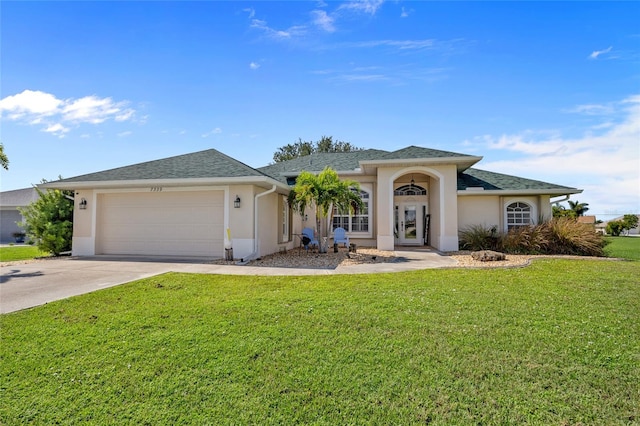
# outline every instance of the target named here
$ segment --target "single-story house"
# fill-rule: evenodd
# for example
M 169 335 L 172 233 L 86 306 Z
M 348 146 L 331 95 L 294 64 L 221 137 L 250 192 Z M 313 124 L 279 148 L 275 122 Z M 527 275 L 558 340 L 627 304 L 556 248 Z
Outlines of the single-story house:
M 40 197 L 34 187 L 29 188 L 14 190 L 0 192 L 0 242 L 6 243 L 15 241 L 14 233 L 23 233 L 24 229 L 17 224 L 25 219 L 17 208 L 23 208 L 36 201 Z
M 609 222 L 622 221 L 624 220 L 624 216 L 620 216 L 613 219 L 611 219 L 605 222 L 599 223 L 601 224 L 596 225 L 597 229 L 603 234 L 607 235 L 606 228 Z M 634 228 L 631 228 L 628 232 L 628 234 L 626 231 L 622 234 L 627 235 L 640 235 L 640 214 L 637 215 L 637 216 L 639 220 L 639 225 Z
M 315 213 L 311 209 L 301 215 L 293 212 L 287 202 L 287 196 L 301 170 L 318 172 L 328 166 L 337 171 L 340 177 L 358 181 L 365 208 L 350 212 L 335 212 L 333 227 L 344 227 L 352 243 L 390 251 L 398 246 L 427 244 L 441 251 L 458 251 L 458 231 L 472 224 L 496 225 L 501 229 L 538 222 L 539 218 L 552 217 L 551 198 L 579 193 L 580 189 L 472 168 L 482 157 L 413 146 L 391 152 L 375 149 L 341 153 L 318 153 L 258 168 L 253 168 L 214 149 L 147 162 L 46 183 L 42 187 L 74 190 L 75 196 L 73 255 L 122 254 L 224 257 L 224 248 L 233 248 L 235 258 L 252 258 L 296 247 L 300 242 L 298 236 L 305 227 L 316 227 Z

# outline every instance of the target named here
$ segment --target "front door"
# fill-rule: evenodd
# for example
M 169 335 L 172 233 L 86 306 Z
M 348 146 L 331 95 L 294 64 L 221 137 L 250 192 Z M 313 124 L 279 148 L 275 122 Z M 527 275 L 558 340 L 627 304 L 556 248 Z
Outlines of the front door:
M 423 208 L 424 204 L 418 203 L 401 203 L 396 206 L 395 213 L 396 243 L 400 245 L 419 245 L 423 244 Z

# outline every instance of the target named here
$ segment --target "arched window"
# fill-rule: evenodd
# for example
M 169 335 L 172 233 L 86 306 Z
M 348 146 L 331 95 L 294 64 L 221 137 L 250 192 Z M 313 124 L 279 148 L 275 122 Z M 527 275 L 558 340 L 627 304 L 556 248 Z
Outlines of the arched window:
M 506 209 L 507 219 L 507 228 L 508 230 L 514 227 L 525 226 L 533 224 L 531 215 L 532 209 L 530 205 L 526 203 L 522 202 L 515 202 L 508 205 Z
M 394 191 L 394 195 L 399 196 L 407 196 L 426 195 L 427 193 L 426 189 L 420 186 L 413 184 L 409 184 L 411 185 L 406 185 L 399 187 Z
M 341 211 L 334 207 L 332 229 L 340 227 L 344 228 L 347 232 L 354 233 L 369 233 L 370 213 L 370 196 L 369 192 L 360 189 L 359 194 L 363 204 L 363 208 L 356 207 L 351 211 Z

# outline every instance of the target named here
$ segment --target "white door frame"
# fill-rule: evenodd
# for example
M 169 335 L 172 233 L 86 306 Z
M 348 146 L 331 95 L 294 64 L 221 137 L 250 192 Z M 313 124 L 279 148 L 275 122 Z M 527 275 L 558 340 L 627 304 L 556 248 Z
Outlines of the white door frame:
M 396 234 L 395 245 L 423 245 L 425 241 L 423 237 L 424 233 L 424 220 L 423 209 L 428 215 L 428 203 L 423 201 L 399 201 L 394 204 L 394 223 Z M 408 214 L 413 217 L 409 222 L 406 220 Z M 413 215 L 409 214 L 413 211 Z

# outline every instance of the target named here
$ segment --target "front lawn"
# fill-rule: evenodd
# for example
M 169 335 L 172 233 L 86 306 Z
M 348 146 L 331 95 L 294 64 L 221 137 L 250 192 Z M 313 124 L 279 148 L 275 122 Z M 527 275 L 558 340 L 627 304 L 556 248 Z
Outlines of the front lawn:
M 4 262 L 13 261 L 28 260 L 33 259 L 37 257 L 41 257 L 48 256 L 48 253 L 41 251 L 35 246 L 26 245 L 24 246 L 16 246 L 0 247 L 0 261 Z
M 540 259 L 527 268 L 479 270 L 451 269 L 389 274 L 315 277 L 273 277 L 166 274 L 0 317 L 2 340 L 0 347 L 0 424 L 290 424 L 438 424 L 637 424 L 640 417 L 640 262 Z
M 631 260 L 640 260 L 640 237 L 624 236 L 617 237 L 605 237 L 609 244 L 605 248 L 605 252 L 608 257 L 612 257 L 623 258 Z

